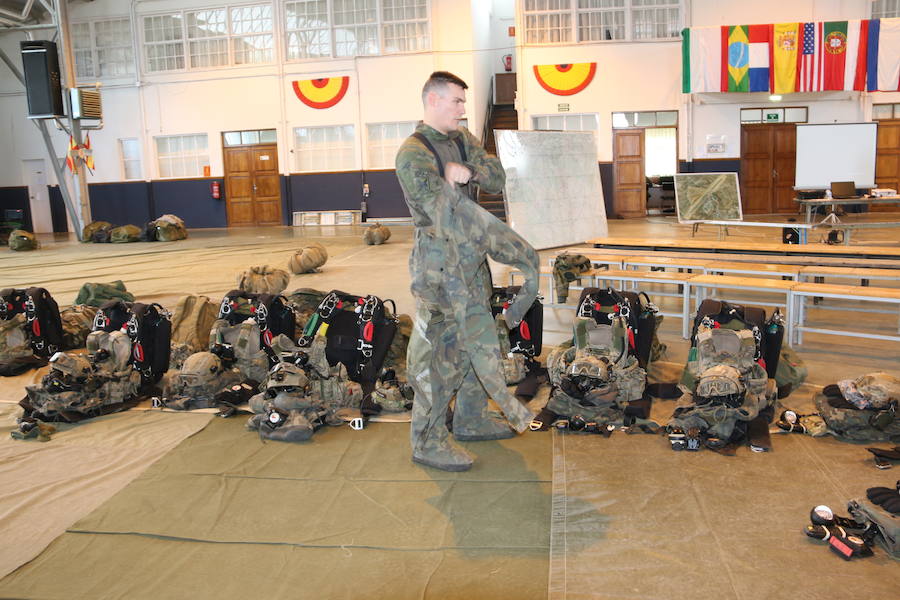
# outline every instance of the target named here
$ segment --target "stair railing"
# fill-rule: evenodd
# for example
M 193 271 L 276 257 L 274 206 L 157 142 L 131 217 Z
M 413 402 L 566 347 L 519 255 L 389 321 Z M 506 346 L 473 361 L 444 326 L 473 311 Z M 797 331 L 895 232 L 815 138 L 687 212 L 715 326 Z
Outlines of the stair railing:
M 485 112 L 485 118 L 483 122 L 483 127 L 481 139 L 482 145 L 487 144 L 487 137 L 490 131 L 490 128 L 494 105 L 493 100 L 493 96 L 494 78 L 491 76 L 489 84 L 489 91 L 487 105 Z

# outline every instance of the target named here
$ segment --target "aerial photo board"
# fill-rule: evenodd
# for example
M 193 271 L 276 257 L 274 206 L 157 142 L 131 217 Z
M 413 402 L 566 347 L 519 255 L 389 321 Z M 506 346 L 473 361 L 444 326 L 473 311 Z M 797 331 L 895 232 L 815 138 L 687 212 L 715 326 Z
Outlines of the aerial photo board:
M 684 173 L 674 175 L 678 222 L 685 223 L 712 220 L 742 220 L 740 192 L 737 173 Z
M 496 130 L 498 155 L 506 172 L 505 203 L 508 224 L 538 250 L 579 243 L 608 234 L 605 208 L 597 160 L 597 146 L 594 132 L 525 131 L 508 130 Z

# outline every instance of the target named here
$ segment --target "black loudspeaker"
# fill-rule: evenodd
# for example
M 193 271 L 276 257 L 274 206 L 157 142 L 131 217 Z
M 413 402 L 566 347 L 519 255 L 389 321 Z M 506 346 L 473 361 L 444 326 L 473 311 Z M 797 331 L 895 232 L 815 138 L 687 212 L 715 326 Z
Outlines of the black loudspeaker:
M 28 108 L 28 118 L 44 118 L 64 116 L 65 112 L 63 103 L 58 55 L 56 44 L 50 41 L 42 40 L 20 41 Z
M 800 230 L 796 228 L 784 227 L 782 230 L 782 244 L 800 244 Z

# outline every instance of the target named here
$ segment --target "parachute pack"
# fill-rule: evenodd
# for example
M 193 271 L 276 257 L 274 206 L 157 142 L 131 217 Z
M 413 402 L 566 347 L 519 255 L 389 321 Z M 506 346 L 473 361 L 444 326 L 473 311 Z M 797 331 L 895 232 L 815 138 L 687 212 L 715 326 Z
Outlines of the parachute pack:
M 662 320 L 659 310 L 649 299 L 645 292 L 619 291 L 611 287 L 605 289 L 589 287 L 582 290 L 576 313 L 579 317 L 592 318 L 597 324 L 607 324 L 615 317 L 620 316 L 625 319 L 628 329 L 628 351 L 637 358 L 640 366 L 646 370 L 651 360 L 658 359 L 665 351 L 665 346 L 659 342 L 656 332 Z
M 0 291 L 0 337 L 0 375 L 16 375 L 29 369 L 45 365 L 48 359 L 64 346 L 64 333 L 58 305 L 46 289 L 37 287 L 32 287 L 27 289 L 7 288 Z

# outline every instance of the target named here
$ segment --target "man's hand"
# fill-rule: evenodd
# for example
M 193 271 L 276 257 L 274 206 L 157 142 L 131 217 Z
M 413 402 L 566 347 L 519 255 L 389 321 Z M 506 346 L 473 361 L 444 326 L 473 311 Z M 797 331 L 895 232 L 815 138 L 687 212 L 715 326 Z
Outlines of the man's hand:
M 467 184 L 472 177 L 472 173 L 469 168 L 459 163 L 449 162 L 445 168 L 445 179 L 450 185 L 457 184 L 463 185 Z

